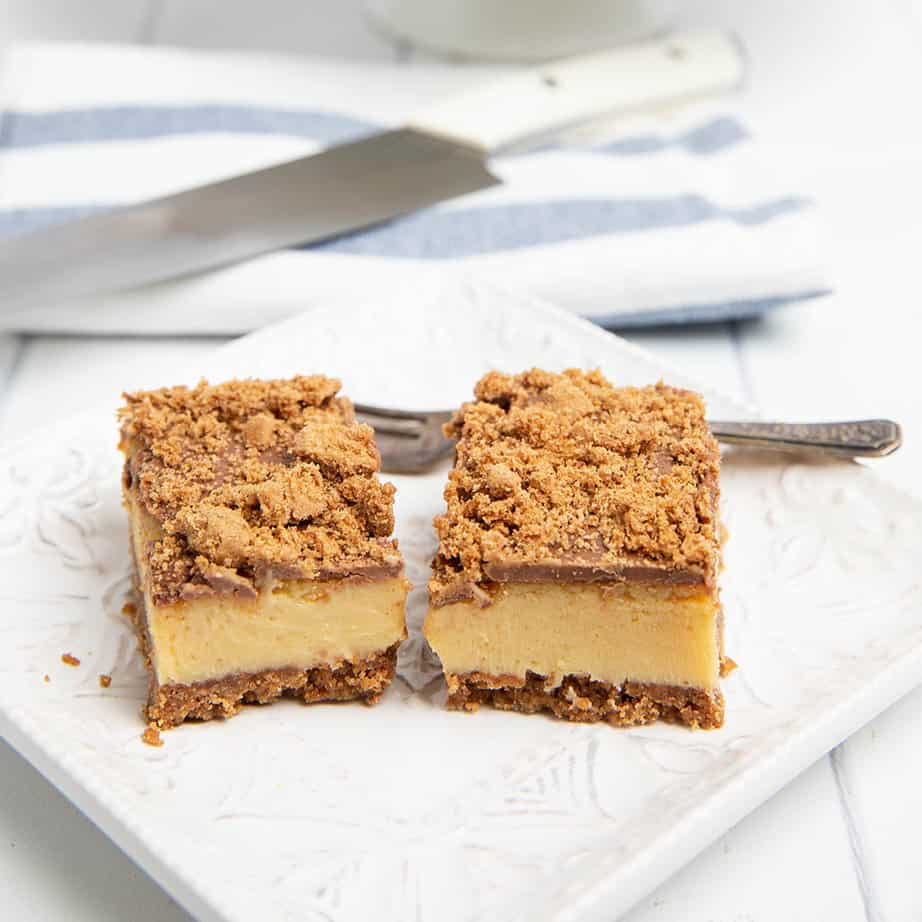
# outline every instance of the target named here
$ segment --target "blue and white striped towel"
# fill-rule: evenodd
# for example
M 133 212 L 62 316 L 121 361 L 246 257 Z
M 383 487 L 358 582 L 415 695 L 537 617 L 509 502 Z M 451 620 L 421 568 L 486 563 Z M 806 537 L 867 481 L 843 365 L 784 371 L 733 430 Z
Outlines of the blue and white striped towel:
M 824 290 L 812 208 L 762 146 L 754 142 L 745 121 L 727 103 L 658 113 L 572 135 L 560 146 L 494 160 L 503 185 L 331 242 L 268 255 L 226 270 L 69 305 L 52 305 L 30 312 L 30 330 L 240 333 L 333 298 L 368 292 L 421 267 L 501 281 L 608 324 L 625 325 L 744 317 Z M 400 123 L 417 109 L 492 75 L 490 71 L 444 67 L 398 67 L 374 63 L 109 46 L 45 44 L 16 46 L 6 55 L 0 80 L 0 236 L 99 209 L 134 202 L 316 151 L 327 145 Z

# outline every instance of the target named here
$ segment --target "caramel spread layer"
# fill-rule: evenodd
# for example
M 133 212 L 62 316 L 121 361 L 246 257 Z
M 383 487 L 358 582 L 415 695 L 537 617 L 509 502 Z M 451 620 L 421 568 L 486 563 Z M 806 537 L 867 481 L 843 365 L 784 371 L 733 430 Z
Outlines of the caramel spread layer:
M 475 401 L 463 405 L 445 431 L 458 440 L 456 463 L 444 492 L 448 510 L 435 521 L 440 543 L 430 584 L 430 603 L 438 607 L 471 598 L 490 605 L 490 584 L 561 579 L 586 582 L 620 580 L 715 585 L 719 556 L 717 512 L 719 449 L 706 423 L 703 402 L 697 395 L 661 384 L 640 388 L 614 388 L 600 373 L 571 370 L 558 374 L 535 369 L 515 376 L 492 371 L 475 386 Z
M 481 606 L 477 601 L 464 601 L 430 608 L 423 631 L 449 677 L 475 673 L 503 676 L 503 684 L 525 683 L 528 673 L 545 677 L 548 689 L 558 686 L 567 675 L 580 675 L 618 687 L 629 681 L 679 687 L 711 689 L 718 687 L 720 667 L 720 606 L 715 594 L 702 587 L 668 586 L 626 583 L 608 584 L 510 583 L 495 587 L 491 605 Z
M 327 580 L 359 575 L 374 579 L 396 578 L 403 569 L 396 542 L 389 537 L 393 528 L 393 487 L 377 479 L 380 460 L 370 428 L 356 422 L 349 400 L 338 396 L 339 382 L 321 375 L 273 381 L 233 381 L 213 386 L 203 382 L 194 388 L 176 387 L 124 395 L 127 403 L 120 411 L 122 447 L 127 456 L 124 486 L 142 512 L 156 521 L 155 533 L 136 550 L 144 558 L 145 584 L 152 607 L 222 595 L 254 600 L 271 580 Z

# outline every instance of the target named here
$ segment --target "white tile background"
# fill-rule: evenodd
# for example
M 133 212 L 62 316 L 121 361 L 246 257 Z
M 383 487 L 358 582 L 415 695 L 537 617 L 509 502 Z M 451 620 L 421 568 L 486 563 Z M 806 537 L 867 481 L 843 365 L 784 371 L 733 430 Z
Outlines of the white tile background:
M 837 294 L 776 312 L 763 321 L 688 330 L 633 333 L 628 337 L 726 390 L 750 399 L 778 418 L 891 416 L 904 422 L 907 443 L 901 454 L 876 464 L 881 474 L 918 493 L 917 472 L 922 464 L 922 389 L 917 382 L 922 296 L 917 270 L 922 234 L 922 181 L 888 169 L 888 160 L 922 155 L 922 6 L 910 0 L 826 3 L 684 0 L 677 15 L 682 24 L 720 24 L 740 32 L 753 62 L 749 101 L 774 141 L 809 145 L 823 154 L 813 182 L 826 218 L 830 267 Z M 922 850 L 917 841 L 922 814 L 922 692 L 917 690 L 834 750 L 710 848 L 630 914 L 630 922 L 768 922 L 772 920 L 899 922 L 922 921 Z M 174 922 L 190 918 L 9 747 L 0 742 L 0 919 Z M 409 67 L 420 57 L 411 48 L 394 48 L 368 29 L 356 0 L 0 0 L 0 43 L 9 38 L 56 38 L 276 50 L 389 59 Z M 0 439 L 18 436 L 79 411 L 113 390 L 160 384 L 164 361 L 196 361 L 221 340 L 54 337 L 0 337 Z

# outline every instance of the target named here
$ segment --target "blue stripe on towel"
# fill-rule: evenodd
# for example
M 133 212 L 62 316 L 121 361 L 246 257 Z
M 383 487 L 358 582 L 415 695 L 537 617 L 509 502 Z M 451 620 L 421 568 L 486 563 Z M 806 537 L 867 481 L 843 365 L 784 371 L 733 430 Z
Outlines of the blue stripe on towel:
M 719 117 L 671 137 L 659 135 L 639 135 L 618 140 L 595 149 L 600 152 L 619 155 L 642 155 L 661 152 L 670 148 L 678 148 L 695 155 L 710 155 L 750 139 L 748 132 L 739 120 L 729 117 Z
M 0 148 L 13 149 L 65 144 L 156 139 L 165 136 L 210 133 L 251 134 L 271 134 L 301 137 L 324 143 L 338 143 L 381 129 L 379 125 L 336 112 L 276 109 L 233 105 L 199 105 L 195 106 L 118 106 L 42 112 L 9 111 L 0 114 Z
M 805 207 L 808 200 L 790 197 L 741 208 L 724 209 L 700 196 L 684 195 L 659 199 L 613 200 L 566 200 L 509 204 L 478 208 L 422 211 L 363 231 L 315 244 L 308 244 L 307 248 L 347 254 L 396 258 L 439 259 L 466 257 L 620 233 L 687 226 L 717 220 L 731 221 L 743 226 L 756 226 Z
M 745 227 L 764 224 L 776 217 L 798 211 L 809 203 L 804 198 L 788 197 L 739 208 L 721 208 L 700 195 L 687 195 L 658 199 L 612 200 L 567 200 L 521 203 L 453 210 L 426 210 L 365 230 L 297 248 L 346 254 L 392 258 L 435 259 L 459 258 L 620 233 L 686 226 L 718 220 L 731 221 Z M 68 207 L 0 211 L 0 236 L 8 236 L 101 211 L 102 207 Z
M 0 148 L 16 149 L 75 143 L 146 140 L 171 136 L 210 133 L 282 135 L 309 139 L 326 144 L 338 143 L 380 130 L 385 126 L 337 112 L 317 110 L 297 110 L 215 104 L 190 106 L 114 106 L 40 112 L 10 110 L 0 113 Z M 695 155 L 711 155 L 750 138 L 744 126 L 732 117 L 719 117 L 672 136 L 651 134 L 628 137 L 594 148 L 599 153 L 633 156 L 660 152 L 673 147 Z

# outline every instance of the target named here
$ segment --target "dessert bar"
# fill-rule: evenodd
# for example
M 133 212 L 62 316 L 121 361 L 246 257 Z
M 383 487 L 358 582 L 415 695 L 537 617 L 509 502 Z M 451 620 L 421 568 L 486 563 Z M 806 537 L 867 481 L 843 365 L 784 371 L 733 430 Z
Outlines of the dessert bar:
M 151 679 L 146 715 L 152 725 L 163 730 L 186 721 L 233 715 L 245 702 L 269 702 L 285 694 L 311 701 L 352 699 L 377 700 L 393 677 L 398 644 L 406 636 L 404 610 L 408 586 L 393 532 L 393 487 L 378 480 L 379 457 L 370 428 L 356 422 L 350 402 L 338 394 L 340 383 L 323 375 L 271 381 L 246 380 L 131 393 L 120 411 L 124 501 L 129 516 L 136 602 L 131 610 Z
M 458 440 L 455 464 L 445 489 L 447 511 L 435 520 L 440 545 L 433 567 L 425 635 L 442 662 L 449 689 L 448 707 L 473 711 L 481 704 L 525 712 L 546 711 L 570 720 L 635 725 L 662 718 L 708 729 L 723 723 L 724 702 L 719 683 L 724 661 L 722 613 L 717 583 L 721 552 L 718 526 L 719 449 L 706 424 L 704 403 L 697 395 L 660 384 L 641 388 L 615 388 L 598 372 L 531 370 L 517 376 L 490 372 L 475 387 L 475 401 L 464 405 L 445 429 Z

